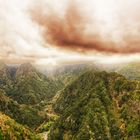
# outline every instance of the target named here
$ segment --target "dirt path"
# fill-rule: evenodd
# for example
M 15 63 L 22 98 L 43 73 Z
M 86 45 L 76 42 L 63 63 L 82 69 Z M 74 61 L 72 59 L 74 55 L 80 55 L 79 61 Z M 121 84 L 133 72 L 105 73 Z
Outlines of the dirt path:
M 48 136 L 49 132 L 45 132 L 44 135 L 44 140 L 48 140 Z

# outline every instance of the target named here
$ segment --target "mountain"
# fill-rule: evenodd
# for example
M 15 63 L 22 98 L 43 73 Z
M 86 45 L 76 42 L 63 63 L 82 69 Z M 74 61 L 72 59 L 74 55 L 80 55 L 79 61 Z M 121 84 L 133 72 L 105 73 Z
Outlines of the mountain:
M 134 78 L 127 77 L 131 72 L 127 75 L 125 71 L 126 78 L 120 74 L 113 72 L 101 72 L 101 68 L 106 68 L 105 66 L 92 64 L 79 64 L 60 66 L 49 72 L 44 72 L 40 71 L 30 64 L 29 63 L 18 65 L 6 65 L 3 63 L 0 64 L 0 139 L 5 139 L 9 140 L 12 138 L 17 139 L 42 139 L 35 133 L 42 133 L 41 135 L 49 140 L 103 140 L 130 140 L 136 140 L 140 139 L 140 98 L 140 80 L 130 80 Z M 120 66 L 119 69 L 112 67 L 107 71 L 121 71 L 122 68 L 126 69 L 126 64 L 124 67 Z M 133 65 L 135 66 L 137 71 L 139 66 Z M 135 73 L 137 77 L 139 73 Z M 45 69 L 50 69 L 46 67 Z
M 0 112 L 0 140 L 41 140 L 41 137 L 38 136 L 34 133 L 30 131 L 30 130 L 19 124 L 12 119 L 6 115 Z
M 17 101 L 15 101 L 12 99 L 6 96 L 6 93 L 2 90 L 0 88 L 0 111 L 4 113 L 14 119 L 19 123 L 25 125 L 26 125 L 32 128 L 36 127 L 42 123 L 47 119 L 45 115 L 44 113 L 44 115 L 40 115 L 39 112 L 40 112 L 37 108 L 29 106 L 29 105 L 22 104 L 18 104 Z
M 46 76 L 36 70 L 32 65 L 27 63 L 28 64 L 22 64 L 16 68 L 12 67 L 5 66 L 5 71 L 9 71 L 5 75 L 8 77 L 6 82 L 5 82 L 5 85 L 9 85 L 5 88 L 1 87 L 5 90 L 6 94 L 6 95 L 15 100 L 19 103 L 22 104 L 36 104 L 40 102 L 45 99 L 49 99 L 54 96 L 56 92 L 59 88 L 52 79 L 47 78 Z M 8 81 L 10 81 L 10 84 L 8 83 L 7 82 Z M 2 81 L 3 82 L 4 82 L 3 78 Z
M 109 139 L 118 140 L 125 139 L 136 140 L 140 139 L 140 106 L 140 82 L 128 80 L 124 77 L 116 73 L 99 72 L 87 71 L 74 81 L 70 84 L 66 86 L 66 88 L 62 91 L 60 96 L 54 105 L 54 109 L 61 117 L 55 122 L 50 131 L 49 136 L 49 140 L 88 140 L 92 139 L 99 140 L 111 140 Z
M 140 80 L 140 63 L 138 62 L 132 62 L 128 64 L 117 70 L 116 71 L 121 74 L 125 76 L 126 78 L 134 80 Z
M 96 64 L 87 62 L 83 63 L 85 62 L 81 63 L 71 64 L 62 64 L 58 66 L 50 68 L 51 69 L 46 69 L 46 66 L 45 68 L 43 67 L 37 67 L 37 68 L 40 72 L 45 74 L 47 77 L 52 79 L 59 85 L 60 89 L 62 89 L 67 85 L 77 78 L 84 72 L 88 70 L 92 70 L 91 69 L 95 71 L 99 70 L 99 69 Z
M 11 86 L 12 81 L 11 80 L 11 76 L 7 65 L 2 62 L 0 62 L 0 88 L 6 89 L 7 88 Z
M 39 72 L 30 64 L 23 64 L 14 66 L 8 65 L 1 63 L 0 68 L 0 82 L 1 80 L 0 87 L 0 111 L 11 117 L 13 119 L 19 123 L 27 126 L 34 129 L 43 123 L 43 122 L 48 120 L 48 118 L 46 114 L 46 112 L 43 112 L 44 108 L 43 109 L 44 104 L 54 96 L 59 88 L 52 79 L 47 78 L 46 76 Z

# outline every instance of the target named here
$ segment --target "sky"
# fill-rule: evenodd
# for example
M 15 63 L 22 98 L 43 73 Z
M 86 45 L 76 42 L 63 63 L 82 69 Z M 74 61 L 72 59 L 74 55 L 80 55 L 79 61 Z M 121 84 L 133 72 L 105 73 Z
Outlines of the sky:
M 140 60 L 140 0 L 85 0 L 23 0 L 0 0 L 0 60 L 5 62 L 14 64 L 19 63 L 30 62 L 39 65 L 56 65 L 60 63 L 72 63 L 76 61 L 92 61 L 104 63 L 116 63 L 132 61 L 136 60 Z

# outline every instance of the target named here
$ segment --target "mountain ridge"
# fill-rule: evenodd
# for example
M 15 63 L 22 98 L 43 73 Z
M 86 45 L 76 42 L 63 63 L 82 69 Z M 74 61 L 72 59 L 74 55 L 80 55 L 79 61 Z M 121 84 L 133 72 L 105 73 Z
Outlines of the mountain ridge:
M 119 74 L 115 73 L 99 72 L 95 72 L 89 71 L 82 75 L 71 84 L 66 87 L 59 98 L 56 102 L 54 106 L 55 111 L 60 114 L 60 118 L 55 122 L 50 131 L 49 136 L 49 140 L 73 140 L 71 139 L 79 140 L 83 139 L 85 140 L 94 139 L 98 140 L 103 139 L 109 140 L 110 139 L 120 140 L 121 139 L 132 139 L 136 140 L 140 138 L 139 132 L 140 130 L 139 108 L 140 104 L 140 82 L 128 80 L 123 76 Z

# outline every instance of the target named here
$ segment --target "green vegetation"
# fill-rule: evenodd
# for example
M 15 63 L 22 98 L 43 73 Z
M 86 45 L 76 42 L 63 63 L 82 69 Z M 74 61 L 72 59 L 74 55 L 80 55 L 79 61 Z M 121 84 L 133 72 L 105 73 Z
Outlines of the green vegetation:
M 140 80 L 140 63 L 138 62 L 132 62 L 134 63 L 130 63 L 118 70 L 116 71 L 119 73 L 125 76 L 126 78 L 134 80 Z
M 50 130 L 51 126 L 55 123 L 52 121 L 48 121 L 48 122 L 41 124 L 41 125 L 36 131 L 39 133 L 45 132 Z
M 56 92 L 59 88 L 55 83 L 53 80 L 51 80 L 44 75 L 40 73 L 30 64 L 22 64 L 17 70 L 12 84 L 14 84 L 8 88 L 5 89 L 7 95 L 17 101 L 18 103 L 23 104 L 32 104 L 30 105 L 36 104 L 42 101 L 43 100 L 48 99 L 48 100 L 54 96 Z
M 23 126 L 19 124 L 9 117 L 5 115 L 0 112 L 0 140 L 41 140 L 41 137 L 32 132 L 27 128 L 26 128 Z
M 98 69 L 94 67 L 94 69 L 92 63 L 91 65 L 86 63 L 83 64 L 73 64 L 65 65 L 61 67 L 57 68 L 53 71 L 53 74 L 49 74 L 51 75 L 47 77 L 51 77 L 49 78 L 54 79 L 57 84 L 59 84 L 59 87 L 62 87 L 59 89 L 65 88 L 65 86 L 72 82 L 77 78 L 84 72 L 91 69 L 95 71 L 96 70 Z
M 76 67 L 74 66 L 67 67 L 63 70 L 58 71 L 52 76 L 46 76 L 39 72 L 30 64 L 23 64 L 20 66 L 10 67 L 0 62 L 0 140 L 36 140 L 40 140 L 42 136 L 51 140 L 140 140 L 140 133 L 140 82 L 135 80 L 127 80 L 132 78 L 139 80 L 138 76 L 135 72 L 136 78 L 127 70 L 128 73 L 124 72 L 128 79 L 121 75 L 113 72 L 112 73 L 102 72 L 97 72 L 97 69 L 91 70 L 88 66 L 84 67 L 80 65 Z
M 44 106 L 40 103 L 42 102 L 46 102 L 50 100 L 56 93 L 59 88 L 55 82 L 54 82 L 42 74 L 37 71 L 31 64 L 22 64 L 22 65 L 15 68 L 8 67 L 8 66 L 2 63 L 0 66 L 0 111 L 4 112 L 7 115 L 14 119 L 19 123 L 23 124 L 35 129 L 37 127 L 45 121 L 48 121 L 48 116 L 47 118 L 46 112 L 42 112 Z
M 43 116 L 39 115 L 39 110 L 37 110 L 37 109 L 27 105 L 23 105 L 19 104 L 15 101 L 6 96 L 4 91 L 2 90 L 0 90 L 0 111 L 4 112 L 5 114 L 10 116 L 10 117 L 15 119 L 18 122 L 22 124 L 29 125 L 27 126 L 34 128 L 32 127 L 36 127 L 40 124 L 44 122 L 43 121 L 45 120 L 45 115 Z
M 83 74 L 76 80 L 71 84 L 66 87 L 61 94 L 61 95 L 54 106 L 56 112 L 60 113 L 60 118 L 56 121 L 51 129 L 49 136 L 49 140 L 95 140 L 111 140 L 109 139 L 118 140 L 125 139 L 136 140 L 140 139 L 140 106 L 140 83 L 135 81 L 130 81 L 126 79 L 122 76 L 116 73 L 96 72 L 89 71 Z

